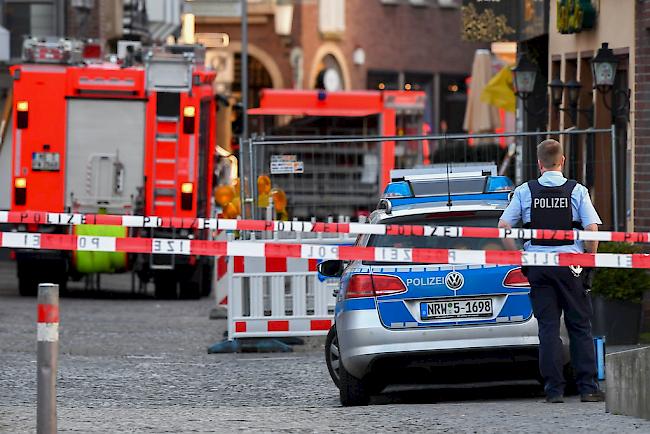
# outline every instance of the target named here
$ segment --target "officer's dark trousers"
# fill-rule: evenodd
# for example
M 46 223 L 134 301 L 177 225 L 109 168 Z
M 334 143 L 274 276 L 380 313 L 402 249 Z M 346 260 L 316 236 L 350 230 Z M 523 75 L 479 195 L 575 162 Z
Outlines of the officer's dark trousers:
M 597 372 L 591 328 L 591 320 L 592 310 L 590 296 L 584 289 L 582 276 L 576 277 L 568 267 L 529 267 L 527 274 L 531 287 L 531 300 L 534 314 L 539 324 L 539 364 L 541 374 L 545 382 L 545 389 L 547 396 L 563 395 L 565 383 L 563 373 L 563 354 L 560 336 L 560 318 L 563 311 L 565 324 L 569 335 L 571 360 L 580 394 L 595 392 L 598 388 L 596 381 Z

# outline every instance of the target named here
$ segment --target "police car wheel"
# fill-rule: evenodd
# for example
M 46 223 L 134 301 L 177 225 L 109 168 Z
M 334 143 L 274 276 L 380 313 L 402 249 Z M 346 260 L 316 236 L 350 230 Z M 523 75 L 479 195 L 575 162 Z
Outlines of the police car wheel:
M 347 371 L 342 363 L 339 363 L 339 370 L 340 380 L 339 385 L 340 401 L 343 406 L 364 406 L 369 404 L 370 398 L 370 391 L 366 384 L 361 380 L 356 378 L 349 373 Z
M 336 386 L 339 387 L 340 379 L 340 360 L 338 342 L 336 331 L 336 325 L 333 325 L 330 329 L 327 336 L 325 344 L 325 357 L 328 370 L 331 377 Z

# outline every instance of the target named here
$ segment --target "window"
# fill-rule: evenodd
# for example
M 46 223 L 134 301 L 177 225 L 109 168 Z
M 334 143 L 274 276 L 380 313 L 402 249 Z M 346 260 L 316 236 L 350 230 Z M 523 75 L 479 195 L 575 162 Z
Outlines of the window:
M 319 0 L 319 31 L 323 34 L 340 34 L 344 32 L 345 28 L 345 0 Z

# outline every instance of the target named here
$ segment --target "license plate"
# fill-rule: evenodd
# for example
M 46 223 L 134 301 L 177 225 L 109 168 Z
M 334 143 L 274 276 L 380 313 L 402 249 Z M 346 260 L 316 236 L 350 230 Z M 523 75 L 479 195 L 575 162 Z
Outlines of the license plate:
M 60 154 L 51 152 L 33 152 L 32 155 L 32 170 L 39 171 L 58 171 L 60 168 Z
M 474 299 L 448 300 L 443 300 L 428 302 L 421 302 L 420 307 L 421 317 L 423 320 L 428 319 L 447 319 L 460 318 L 483 317 L 489 317 L 493 315 L 493 306 L 492 299 L 484 299 L 476 298 Z

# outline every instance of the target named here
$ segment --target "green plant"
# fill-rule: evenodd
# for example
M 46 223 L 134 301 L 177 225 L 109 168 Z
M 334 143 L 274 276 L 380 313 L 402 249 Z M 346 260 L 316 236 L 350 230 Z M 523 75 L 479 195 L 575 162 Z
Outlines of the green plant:
M 646 333 L 641 333 L 639 337 L 639 343 L 642 344 L 650 344 L 650 332 L 644 332 Z
M 640 303 L 644 292 L 650 289 L 650 275 L 647 270 L 643 269 L 607 268 L 599 268 L 595 273 L 592 290 L 593 294 L 602 296 L 610 299 L 628 301 Z M 623 254 L 644 253 L 643 248 L 637 245 L 619 242 L 606 242 L 599 245 L 598 253 L 612 253 Z

